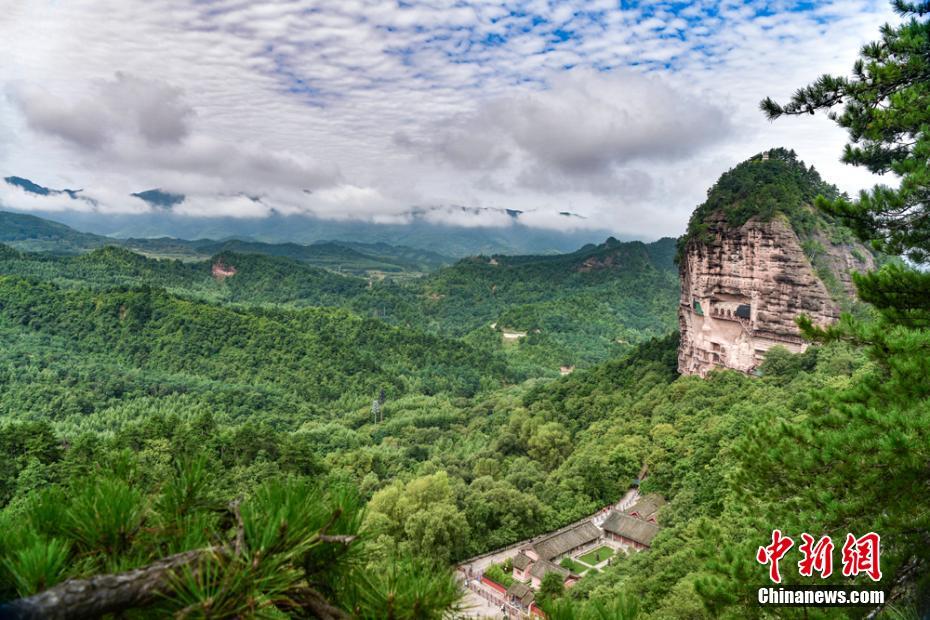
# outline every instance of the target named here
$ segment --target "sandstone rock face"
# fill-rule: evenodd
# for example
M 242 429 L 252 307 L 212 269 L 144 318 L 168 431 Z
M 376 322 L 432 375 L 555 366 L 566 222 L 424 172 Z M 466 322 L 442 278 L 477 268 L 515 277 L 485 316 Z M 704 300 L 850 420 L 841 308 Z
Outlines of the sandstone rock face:
M 751 374 L 760 365 L 767 350 L 777 344 L 800 353 L 808 346 L 801 337 L 794 318 L 804 313 L 819 325 L 833 323 L 839 316 L 839 307 L 805 254 L 798 236 L 783 217 L 764 222 L 752 219 L 739 228 L 730 227 L 718 216 L 708 222 L 708 234 L 704 240 L 691 239 L 680 262 L 681 290 L 679 317 L 681 340 L 678 357 L 679 373 L 705 376 L 711 369 L 725 367 Z M 825 250 L 824 260 L 846 294 L 854 294 L 849 271 L 868 271 L 874 266 L 871 255 L 861 246 L 833 245 L 828 240 L 814 237 Z
M 211 270 L 212 276 L 217 280 L 221 281 L 228 277 L 236 275 L 237 271 L 235 267 L 230 265 L 227 265 L 221 261 L 217 261 L 212 265 Z

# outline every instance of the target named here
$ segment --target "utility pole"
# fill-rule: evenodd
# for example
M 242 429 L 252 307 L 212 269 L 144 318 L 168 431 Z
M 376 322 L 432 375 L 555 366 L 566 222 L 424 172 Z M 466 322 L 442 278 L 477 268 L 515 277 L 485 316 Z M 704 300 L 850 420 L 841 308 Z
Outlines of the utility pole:
M 378 399 L 380 419 L 383 423 L 384 414 L 383 410 L 383 406 L 386 401 L 386 393 L 383 387 L 380 390 Z
M 386 393 L 384 388 L 381 388 L 378 397 L 373 400 L 371 409 L 372 415 L 373 423 L 383 422 L 384 417 L 383 406 L 386 401 Z

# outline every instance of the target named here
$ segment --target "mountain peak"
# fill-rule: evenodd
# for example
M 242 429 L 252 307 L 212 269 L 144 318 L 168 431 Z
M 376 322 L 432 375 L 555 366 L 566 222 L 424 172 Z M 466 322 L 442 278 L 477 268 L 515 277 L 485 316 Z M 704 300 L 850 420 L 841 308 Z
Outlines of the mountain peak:
M 799 160 L 793 150 L 775 149 L 753 156 L 722 175 L 708 193 L 708 199 L 694 211 L 686 234 L 680 241 L 678 258 L 681 277 L 679 370 L 685 374 L 705 374 L 714 368 L 725 367 L 748 373 L 757 371 L 770 347 L 778 345 L 800 354 L 807 346 L 794 319 L 805 314 L 817 325 L 828 326 L 837 320 L 841 310 L 854 303 L 855 293 L 849 271 L 867 271 L 874 268 L 873 258 L 866 247 L 856 243 L 851 232 L 829 216 L 818 211 L 812 205 L 817 196 L 837 197 L 838 189 L 822 180 L 816 170 Z
M 29 193 L 40 195 L 49 195 L 53 191 L 46 187 L 37 184 L 26 178 L 15 176 L 9 176 L 4 178 L 4 181 L 8 184 L 20 188 Z
M 723 174 L 708 192 L 707 200 L 697 208 L 692 219 L 692 224 L 706 220 L 711 215 L 722 214 L 731 226 L 739 226 L 752 217 L 767 221 L 780 212 L 790 217 L 803 207 L 809 206 L 818 195 L 822 194 L 828 197 L 835 197 L 840 193 L 835 186 L 824 181 L 814 167 L 805 165 L 792 150 L 777 148 L 754 155 Z
M 824 181 L 813 166 L 808 166 L 798 158 L 795 151 L 783 148 L 774 148 L 751 157 L 725 172 L 709 190 L 705 202 L 698 206 L 691 216 L 686 233 L 681 240 L 681 249 L 692 239 L 704 237 L 708 230 L 721 224 L 736 228 L 741 226 L 751 219 L 767 222 L 779 215 L 785 216 L 799 236 L 806 237 L 826 218 L 811 207 L 818 194 L 835 199 L 840 193 L 835 186 Z
M 132 196 L 140 199 L 152 206 L 164 208 L 170 208 L 185 201 L 185 195 L 166 192 L 158 188 L 148 190 L 131 194 Z
M 52 196 L 64 194 L 68 195 L 72 199 L 78 199 L 83 200 L 91 204 L 96 204 L 94 200 L 83 196 L 79 196 L 83 190 L 79 189 L 54 189 L 43 186 L 23 177 L 13 176 L 9 176 L 2 179 L 9 185 L 22 189 L 24 192 L 42 196 Z

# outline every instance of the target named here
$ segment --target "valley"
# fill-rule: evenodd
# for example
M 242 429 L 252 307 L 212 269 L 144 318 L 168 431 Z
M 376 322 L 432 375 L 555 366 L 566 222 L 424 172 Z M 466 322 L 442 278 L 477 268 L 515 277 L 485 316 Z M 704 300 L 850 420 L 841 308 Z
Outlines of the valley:
M 0 24 L 0 415 L 0 620 L 926 620 L 930 608 L 930 0 L 638 0 L 595 2 L 224 0 L 7 2 Z
M 587 366 L 627 350 L 636 343 L 665 333 L 673 327 L 678 282 L 673 262 L 674 240 L 665 239 L 649 244 L 611 240 L 599 245 L 590 244 L 573 253 L 555 255 L 475 257 L 451 263 L 431 253 L 385 245 L 369 246 L 343 242 L 303 246 L 292 244 L 282 246 L 238 241 L 116 240 L 85 235 L 52 222 L 0 212 L 0 223 L 6 222 L 5 250 L 0 253 L 0 273 L 47 279 L 65 287 L 158 286 L 173 294 L 204 301 L 256 306 L 273 304 L 291 307 L 338 307 L 403 328 L 465 340 L 473 346 L 505 354 L 528 374 L 554 377 L 562 366 Z M 53 254 L 14 250 L 36 246 L 39 241 L 74 247 L 74 254 Z M 217 267 L 236 271 L 228 277 L 217 278 Z M 510 333 L 526 333 L 526 338 L 515 338 Z M 179 248 L 189 253 L 179 259 Z
M 703 606 L 735 604 L 712 586 L 725 567 L 684 560 L 684 556 L 711 559 L 726 541 L 750 541 L 765 519 L 811 518 L 803 512 L 785 513 L 763 471 L 785 472 L 790 452 L 772 453 L 766 447 L 783 423 L 815 424 L 820 401 L 814 396 L 828 385 L 837 390 L 876 370 L 862 351 L 839 341 L 793 354 L 776 346 L 751 368 L 679 375 L 682 352 L 691 350 L 692 331 L 673 332 L 677 314 L 693 311 L 679 303 L 679 274 L 713 237 L 685 245 L 688 258 L 675 267 L 675 242 L 607 242 L 556 255 L 472 257 L 407 278 L 379 280 L 320 265 L 315 246 L 274 247 L 225 241 L 214 255 L 171 258 L 140 254 L 125 246 L 84 247 L 70 255 L 23 251 L 4 245 L 0 257 L 0 443 L 11 456 L 0 483 L 5 548 L 15 548 L 28 532 L 13 524 L 24 514 L 41 528 L 56 527 L 41 512 L 62 485 L 94 494 L 81 480 L 111 479 L 141 511 L 136 517 L 112 515 L 122 529 L 169 517 L 162 480 L 208 479 L 182 517 L 213 523 L 206 506 L 290 479 L 312 478 L 351 489 L 365 510 L 355 526 L 367 533 L 367 567 L 386 566 L 400 558 L 463 566 L 462 577 L 448 576 L 457 591 L 461 578 L 517 614 L 550 604 L 540 590 L 544 573 L 558 574 L 565 601 L 610 601 L 620 618 L 646 608 L 657 618 L 701 613 L 681 591 L 701 587 Z M 746 271 L 743 280 L 706 278 L 700 305 L 716 316 L 719 295 L 772 296 L 751 291 L 769 281 L 751 275 L 773 267 L 770 262 Z M 536 553 L 518 575 L 539 574 L 522 586 L 515 567 L 498 583 L 484 573 L 500 566 L 467 559 L 503 548 L 508 552 L 490 556 L 511 566 L 516 554 Z M 804 166 L 787 152 L 764 162 L 749 160 L 758 173 L 740 181 L 752 192 L 754 179 Z M 552 537 L 575 537 L 568 523 L 598 531 L 566 551 L 533 551 Z M 581 562 L 599 546 L 618 551 L 595 569 Z M 655 497 L 663 504 L 642 520 L 636 502 Z M 76 238 L 70 229 L 43 223 L 45 237 Z M 156 541 L 130 534 L 125 547 L 141 551 Z M 114 570 L 124 565 L 101 554 L 94 570 Z M 27 231 L 6 231 L 7 242 L 23 247 Z M 755 240 L 755 228 L 744 226 L 725 235 Z M 815 288 L 800 284 L 783 295 L 801 299 Z M 29 579 L 26 565 L 13 563 L 10 574 Z M 747 548 L 731 560 L 738 566 L 754 557 Z M 398 256 L 407 251 L 382 247 L 380 257 Z M 52 579 L 65 579 L 70 570 L 62 563 Z M 82 507 L 64 503 L 76 520 Z M 816 219 L 809 231 L 833 224 Z M 752 515 L 743 510 L 746 500 L 758 508 Z

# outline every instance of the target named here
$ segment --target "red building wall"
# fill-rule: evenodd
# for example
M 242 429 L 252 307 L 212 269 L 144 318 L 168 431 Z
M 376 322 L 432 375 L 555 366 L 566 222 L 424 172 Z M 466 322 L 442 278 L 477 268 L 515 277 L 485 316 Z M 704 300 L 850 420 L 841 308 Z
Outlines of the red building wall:
M 481 578 L 481 582 L 486 585 L 499 592 L 502 594 L 506 594 L 506 588 L 499 584 L 491 580 L 486 577 L 482 576 Z

